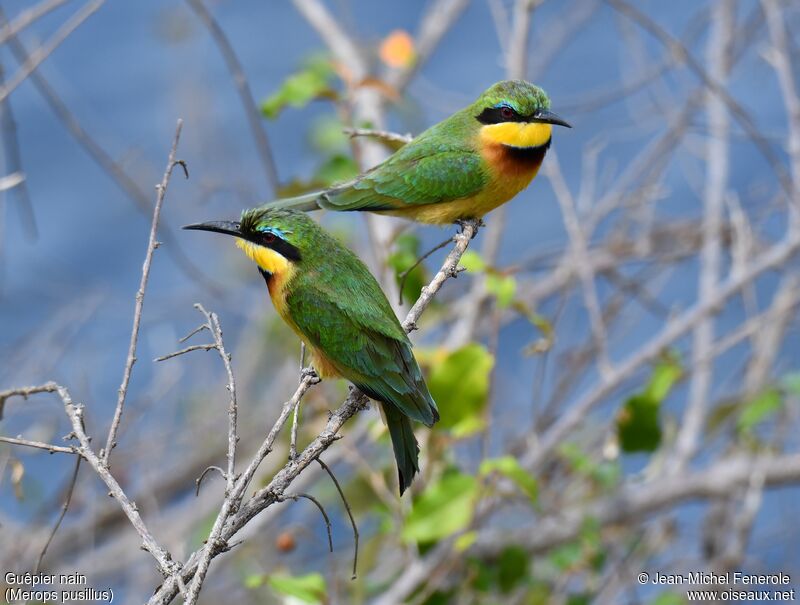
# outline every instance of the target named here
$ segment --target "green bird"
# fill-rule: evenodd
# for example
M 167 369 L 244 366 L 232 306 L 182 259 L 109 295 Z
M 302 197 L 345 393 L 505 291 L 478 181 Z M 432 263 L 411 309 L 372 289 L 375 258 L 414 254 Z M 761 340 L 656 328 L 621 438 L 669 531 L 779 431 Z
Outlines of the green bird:
M 440 417 L 412 351 L 412 345 L 375 278 L 357 256 L 327 233 L 305 214 L 287 209 L 256 208 L 244 211 L 239 221 L 211 222 L 189 225 L 184 229 L 205 230 L 234 236 L 238 247 L 255 263 L 266 282 L 271 299 L 280 316 L 298 335 L 310 351 L 311 363 L 320 377 L 344 377 L 371 398 L 381 403 L 391 439 L 399 474 L 400 495 L 405 491 L 418 471 L 418 444 L 413 434 L 411 419 L 432 426 Z
M 536 175 L 551 143 L 552 125 L 572 126 L 550 110 L 550 100 L 541 88 L 521 80 L 508 80 L 495 83 L 473 103 L 423 132 L 380 164 L 353 180 L 322 191 L 272 202 L 266 206 L 308 211 L 320 208 L 338 211 L 367 211 L 403 217 L 424 223 L 445 224 L 460 220 L 479 218 L 511 199 L 527 186 Z

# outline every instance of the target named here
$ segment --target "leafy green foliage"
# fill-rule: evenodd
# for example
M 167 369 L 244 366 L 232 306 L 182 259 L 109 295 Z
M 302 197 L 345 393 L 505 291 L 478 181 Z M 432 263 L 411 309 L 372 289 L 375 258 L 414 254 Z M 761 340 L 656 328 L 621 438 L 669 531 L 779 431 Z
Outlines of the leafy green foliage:
M 584 520 L 579 536 L 575 539 L 552 550 L 548 558 L 555 567 L 563 572 L 575 571 L 587 568 L 597 571 L 601 571 L 605 562 L 605 551 L 602 543 L 600 526 L 596 519 L 588 518 Z
M 333 112 L 319 117 L 313 121 L 309 134 L 309 141 L 314 151 L 324 155 L 346 152 L 350 147 L 348 135 L 344 133 L 345 125 Z
M 399 236 L 396 241 L 394 250 L 387 260 L 390 267 L 394 270 L 396 282 L 400 286 L 404 272 L 414 265 L 419 257 L 419 250 L 420 242 L 418 237 L 411 233 L 406 233 Z M 418 298 L 423 287 L 428 281 L 424 265 L 420 263 L 406 275 L 401 298 L 405 301 L 413 301 Z
M 478 273 L 484 271 L 486 268 L 486 263 L 480 254 L 473 250 L 467 249 L 462 256 L 459 263 L 466 271 L 473 273 Z
M 660 408 L 662 403 L 674 385 L 682 375 L 682 370 L 677 360 L 671 356 L 667 356 L 655 366 L 649 382 L 643 391 L 632 396 L 626 401 L 617 419 L 617 434 L 622 450 L 626 452 L 652 452 L 660 445 L 662 434 L 659 417 Z
M 420 497 L 414 502 L 402 532 L 403 539 L 410 542 L 430 543 L 452 535 L 466 528 L 471 521 L 475 502 L 477 500 L 479 483 L 476 478 L 452 469 L 445 473 L 438 482 L 429 485 Z
M 448 354 L 442 361 L 433 364 L 428 380 L 429 389 L 441 412 L 440 427 L 450 429 L 454 436 L 461 437 L 469 435 L 481 429 L 483 425 L 482 414 L 488 398 L 490 373 L 494 363 L 494 357 L 480 344 L 472 343 Z
M 554 341 L 555 332 L 550 321 L 527 306 L 523 301 L 515 299 L 517 291 L 517 281 L 514 276 L 487 265 L 484 259 L 478 252 L 467 250 L 460 260 L 460 265 L 470 273 L 485 273 L 486 277 L 485 285 L 488 293 L 494 296 L 497 306 L 500 310 L 511 308 L 527 320 L 542 333 L 542 337 L 527 347 L 524 354 L 529 355 L 544 353 L 550 349 Z
M 305 603 L 316 604 L 321 604 L 327 602 L 326 591 L 326 585 L 324 577 L 318 573 L 312 573 L 301 576 L 293 576 L 282 574 L 272 574 L 267 577 L 267 582 L 272 589 L 278 594 L 295 598 Z
M 498 591 L 503 594 L 507 594 L 530 579 L 530 557 L 524 549 L 516 545 L 508 545 L 497 556 L 489 560 L 470 558 L 468 562 L 473 579 L 471 584 L 474 589 L 480 592 L 487 593 L 493 591 Z
M 575 472 L 591 480 L 602 488 L 607 489 L 612 487 L 618 482 L 620 475 L 619 464 L 608 461 L 597 462 L 585 453 L 575 443 L 567 442 L 559 447 L 558 451 L 559 455 L 567 461 Z
M 782 396 L 779 390 L 775 388 L 768 388 L 750 400 L 746 402 L 738 419 L 737 428 L 740 433 L 751 433 L 760 424 L 776 413 L 782 407 Z
M 508 308 L 513 301 L 516 293 L 517 284 L 516 280 L 513 276 L 496 273 L 488 273 L 486 281 L 486 287 L 488 292 L 496 298 L 498 308 L 503 309 Z
M 519 463 L 517 459 L 511 456 L 504 456 L 498 458 L 486 459 L 481 463 L 479 473 L 484 476 L 494 472 L 498 473 L 513 481 L 530 500 L 535 504 L 538 494 L 538 486 L 535 478 L 528 473 Z
M 492 267 L 488 266 L 479 253 L 471 250 L 467 250 L 462 257 L 459 264 L 469 272 L 476 273 L 486 273 L 486 290 L 495 297 L 498 308 L 503 309 L 508 308 L 514 301 L 517 285 L 516 279 L 511 275 L 506 274 Z
M 651 605 L 683 605 L 685 602 L 684 598 L 678 593 L 674 592 L 661 592 L 656 598 L 651 601 Z
M 350 156 L 341 153 L 332 155 L 320 165 L 315 174 L 312 188 L 323 188 L 346 181 L 353 179 L 359 172 L 358 165 Z
M 331 61 L 325 57 L 315 56 L 307 60 L 302 68 L 284 80 L 279 89 L 262 102 L 261 109 L 263 115 L 270 119 L 275 119 L 285 107 L 302 108 L 312 100 L 320 98 L 336 98 L 336 93 L 331 86 L 335 74 Z
M 800 372 L 793 372 L 783 377 L 781 384 L 782 389 L 789 395 L 800 396 Z

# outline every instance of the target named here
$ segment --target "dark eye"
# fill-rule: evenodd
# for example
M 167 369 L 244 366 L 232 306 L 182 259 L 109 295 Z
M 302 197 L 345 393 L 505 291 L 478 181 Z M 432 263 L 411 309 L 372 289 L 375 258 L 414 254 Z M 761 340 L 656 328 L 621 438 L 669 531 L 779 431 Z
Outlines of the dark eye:
M 275 234 L 270 232 L 267 232 L 263 234 L 263 238 L 264 242 L 268 244 L 274 242 L 276 238 Z
M 513 119 L 515 115 L 515 111 L 509 107 L 505 106 L 500 108 L 500 114 L 503 119 L 508 120 Z

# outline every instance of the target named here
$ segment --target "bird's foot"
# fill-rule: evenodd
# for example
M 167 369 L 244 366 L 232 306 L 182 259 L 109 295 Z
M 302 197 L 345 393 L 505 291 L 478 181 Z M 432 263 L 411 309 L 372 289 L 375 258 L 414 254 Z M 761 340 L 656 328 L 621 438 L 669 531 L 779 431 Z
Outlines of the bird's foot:
M 307 378 L 314 384 L 318 383 L 321 380 L 318 374 L 314 368 L 310 366 L 301 369 L 300 376 L 301 381 Z
M 463 234 L 465 228 L 468 224 L 473 226 L 473 232 L 471 238 L 473 238 L 477 235 L 478 229 L 479 229 L 485 226 L 485 224 L 482 218 L 472 218 L 468 219 L 458 219 L 454 222 L 459 228 L 459 233 Z

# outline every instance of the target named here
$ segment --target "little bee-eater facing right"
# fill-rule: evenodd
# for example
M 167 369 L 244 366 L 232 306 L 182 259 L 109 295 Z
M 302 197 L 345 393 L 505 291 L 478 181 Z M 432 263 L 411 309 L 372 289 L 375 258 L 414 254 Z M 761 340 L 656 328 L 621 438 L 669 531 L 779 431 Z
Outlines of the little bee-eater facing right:
M 290 208 L 306 211 L 320 208 L 338 211 L 369 211 L 403 217 L 424 223 L 445 224 L 460 220 L 479 218 L 513 198 L 530 183 L 537 173 L 551 142 L 552 125 L 571 126 L 550 110 L 550 101 L 542 89 L 521 79 L 497 82 L 482 94 L 474 103 L 425 131 L 380 164 L 353 180 L 326 190 L 270 203 L 268 207 Z
M 418 445 L 412 430 L 411 419 L 431 426 L 440 417 L 412 351 L 411 344 L 379 285 L 367 268 L 352 252 L 329 235 L 306 215 L 292 210 L 259 208 L 243 212 L 240 221 L 211 222 L 189 225 L 184 228 L 216 232 L 234 236 L 238 247 L 255 262 L 266 282 L 273 304 L 282 318 L 298 335 L 310 350 L 312 365 L 321 377 L 341 377 L 347 379 L 372 399 L 381 402 L 389 431 L 398 468 L 401 496 L 418 471 Z

